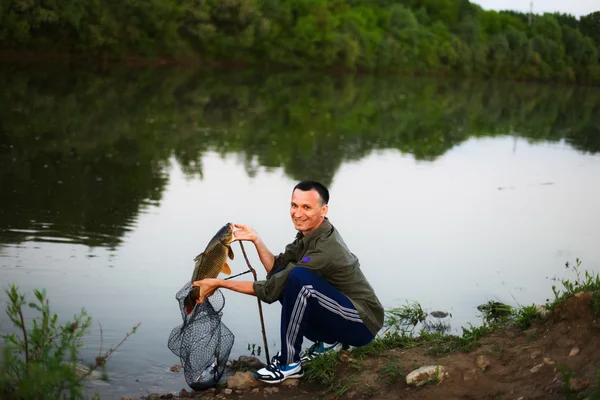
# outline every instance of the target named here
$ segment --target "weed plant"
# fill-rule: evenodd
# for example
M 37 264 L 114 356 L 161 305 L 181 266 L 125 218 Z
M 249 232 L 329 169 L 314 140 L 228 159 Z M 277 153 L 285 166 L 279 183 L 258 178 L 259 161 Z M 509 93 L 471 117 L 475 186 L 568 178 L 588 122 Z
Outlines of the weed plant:
M 562 303 L 567 299 L 575 295 L 576 293 L 586 291 L 596 291 L 600 290 L 600 274 L 595 274 L 591 273 L 586 270 L 584 274 L 584 278 L 581 277 L 580 266 L 581 268 L 581 260 L 577 257 L 575 266 L 571 266 L 567 261 L 566 266 L 567 269 L 572 268 L 576 275 L 576 280 L 573 282 L 566 279 L 561 281 L 563 287 L 562 291 L 557 289 L 556 285 L 551 286 L 554 294 L 554 300 L 546 305 L 546 308 L 551 311 L 555 310 L 556 306 Z
M 91 327 L 91 319 L 84 309 L 70 321 L 59 326 L 57 313 L 52 315 L 45 290 L 33 290 L 37 302 L 26 302 L 24 295 L 20 293 L 15 285 L 11 285 L 10 289 L 6 290 L 9 300 L 6 311 L 17 332 L 2 335 L 3 358 L 0 364 L 0 398 L 8 400 L 19 399 L 37 400 L 50 399 L 79 399 L 84 398 L 85 385 L 81 382 L 97 369 L 101 369 L 106 379 L 105 363 L 114 352 L 131 334 L 135 333 L 140 324 L 135 325 L 120 343 L 102 354 L 102 328 L 99 354 L 89 368 L 81 368 L 79 361 L 79 351 L 82 346 L 81 341 Z M 25 324 L 24 309 L 26 305 L 40 314 L 33 319 L 31 328 Z

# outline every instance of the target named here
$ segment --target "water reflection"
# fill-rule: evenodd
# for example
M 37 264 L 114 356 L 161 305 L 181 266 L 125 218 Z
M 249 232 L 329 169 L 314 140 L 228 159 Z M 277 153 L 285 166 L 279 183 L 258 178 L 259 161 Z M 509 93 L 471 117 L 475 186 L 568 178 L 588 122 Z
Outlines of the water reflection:
M 600 91 L 588 88 L 540 86 L 515 83 L 361 77 L 319 77 L 293 74 L 268 76 L 249 73 L 208 74 L 185 70 L 117 69 L 111 71 L 31 69 L 4 67 L 0 72 L 0 165 L 0 242 L 9 243 L 28 241 L 65 241 L 115 249 L 148 205 L 159 204 L 168 179 L 166 171 L 170 157 L 174 157 L 187 177 L 203 177 L 203 156 L 211 151 L 238 154 L 247 174 L 252 178 L 259 167 L 280 168 L 292 179 L 316 178 L 330 185 L 343 162 L 361 159 L 375 150 L 395 149 L 426 161 L 433 160 L 472 137 L 511 135 L 534 141 L 563 141 L 583 152 L 600 153 Z

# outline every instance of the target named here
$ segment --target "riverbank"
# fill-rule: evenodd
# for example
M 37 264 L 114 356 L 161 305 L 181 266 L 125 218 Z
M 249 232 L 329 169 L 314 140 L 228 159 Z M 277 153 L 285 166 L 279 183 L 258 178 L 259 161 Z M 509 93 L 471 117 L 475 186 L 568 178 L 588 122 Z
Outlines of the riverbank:
M 110 55 L 98 55 L 79 53 L 4 50 L 0 49 L 0 65 L 21 65 L 30 66 L 51 64 L 56 65 L 80 67 L 91 69 L 105 69 L 118 67 L 135 68 L 175 68 L 185 70 L 201 70 L 217 72 L 227 71 L 256 72 L 267 74 L 302 72 L 316 73 L 333 76 L 353 75 L 360 76 L 368 75 L 390 77 L 412 77 L 510 82 L 582 87 L 600 87 L 600 81 L 580 82 L 569 79 L 504 76 L 500 75 L 488 76 L 484 74 L 471 74 L 445 70 L 435 71 L 428 71 L 408 68 L 392 69 L 385 69 L 349 68 L 342 65 L 317 68 L 307 68 L 297 67 L 276 63 L 252 63 L 241 60 L 231 59 L 206 59 L 199 56 L 178 58 L 162 57 L 142 57 L 133 55 L 117 57 Z
M 596 276 L 580 281 L 579 276 L 575 284 L 565 280 L 565 291 L 557 295 L 554 301 L 543 306 L 527 306 L 516 310 L 500 307 L 483 311 L 488 322 L 479 327 L 464 327 L 462 337 L 428 332 L 414 338 L 396 333 L 388 334 L 365 348 L 355 349 L 315 360 L 307 365 L 305 376 L 299 380 L 289 380 L 279 385 L 265 385 L 252 379 L 251 372 L 239 372 L 220 387 L 201 392 L 189 392 L 186 388 L 177 393 L 152 394 L 139 399 L 175 399 L 192 398 L 215 399 L 249 399 L 280 398 L 304 400 L 318 398 L 351 399 L 474 399 L 600 399 L 600 279 Z M 416 384 L 406 382 L 412 379 L 411 371 L 430 365 L 435 372 Z

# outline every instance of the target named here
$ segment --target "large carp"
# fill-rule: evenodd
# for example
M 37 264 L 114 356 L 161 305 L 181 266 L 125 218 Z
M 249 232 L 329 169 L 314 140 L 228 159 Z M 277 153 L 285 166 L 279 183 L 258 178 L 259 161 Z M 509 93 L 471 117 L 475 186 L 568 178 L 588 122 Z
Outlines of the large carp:
M 192 282 L 208 278 L 216 278 L 221 272 L 228 275 L 231 275 L 231 269 L 227 262 L 227 258 L 234 259 L 234 254 L 230 244 L 234 241 L 233 228 L 233 224 L 227 223 L 217 232 L 208 244 L 204 252 L 195 257 L 195 266 L 192 278 Z M 196 305 L 196 301 L 200 296 L 200 287 L 193 287 L 184 300 L 184 304 L 186 309 L 187 315 L 191 313 Z

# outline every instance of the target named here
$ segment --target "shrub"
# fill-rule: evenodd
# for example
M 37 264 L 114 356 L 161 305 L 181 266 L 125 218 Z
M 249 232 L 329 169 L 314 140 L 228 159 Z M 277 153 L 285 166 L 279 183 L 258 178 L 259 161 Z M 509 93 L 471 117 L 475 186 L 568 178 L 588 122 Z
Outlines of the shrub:
M 105 373 L 105 362 L 123 342 L 138 329 L 138 322 L 117 346 L 102 354 L 102 330 L 99 355 L 89 369 L 83 368 L 78 364 L 79 350 L 82 346 L 81 340 L 90 328 L 91 320 L 84 309 L 71 320 L 59 325 L 57 315 L 51 313 L 45 289 L 33 291 L 38 302 L 26 302 L 24 294 L 20 294 L 15 284 L 5 291 L 9 298 L 6 312 L 18 332 L 3 335 L 3 358 L 0 364 L 0 397 L 7 400 L 16 399 L 60 399 L 64 398 L 75 399 L 83 398 L 85 387 L 81 381 L 99 367 Z M 25 305 L 41 314 L 33 319 L 30 327 L 26 326 L 23 310 Z

